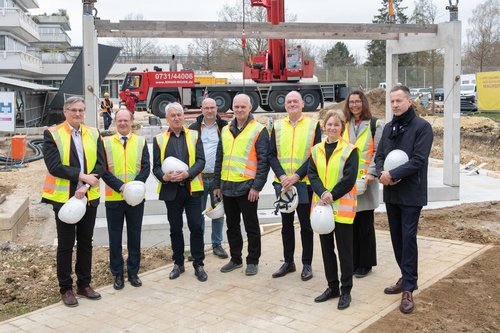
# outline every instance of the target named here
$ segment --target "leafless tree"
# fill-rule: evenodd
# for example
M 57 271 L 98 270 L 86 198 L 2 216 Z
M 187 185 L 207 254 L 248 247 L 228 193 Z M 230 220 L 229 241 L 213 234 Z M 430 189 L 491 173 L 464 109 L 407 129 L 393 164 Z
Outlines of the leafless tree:
M 122 48 L 121 52 L 121 56 L 126 58 L 130 60 L 138 61 L 148 56 L 162 55 L 163 47 L 158 47 L 156 42 L 152 39 L 145 38 L 139 37 L 124 37 L 122 38 L 117 38 L 112 41 L 112 45 L 118 46 Z M 142 14 L 137 14 L 131 13 L 125 16 L 124 20 L 143 20 L 144 18 Z
M 485 66 L 491 66 L 498 62 L 499 56 L 497 52 L 500 41 L 500 0 L 489 0 L 479 5 L 473 10 L 472 15 L 468 22 L 471 27 L 467 32 L 467 37 L 466 52 L 464 62 L 474 67 L 481 72 Z

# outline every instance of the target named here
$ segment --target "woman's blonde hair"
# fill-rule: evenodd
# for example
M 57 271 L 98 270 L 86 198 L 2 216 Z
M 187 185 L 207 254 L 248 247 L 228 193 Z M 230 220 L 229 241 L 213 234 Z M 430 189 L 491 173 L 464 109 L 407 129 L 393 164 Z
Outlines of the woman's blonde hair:
M 333 117 L 335 119 L 340 121 L 342 125 L 342 133 L 344 132 L 346 125 L 346 119 L 344 114 L 342 110 L 331 110 L 326 113 L 326 114 L 323 121 L 324 122 L 323 124 L 326 129 L 326 124 L 329 119 Z

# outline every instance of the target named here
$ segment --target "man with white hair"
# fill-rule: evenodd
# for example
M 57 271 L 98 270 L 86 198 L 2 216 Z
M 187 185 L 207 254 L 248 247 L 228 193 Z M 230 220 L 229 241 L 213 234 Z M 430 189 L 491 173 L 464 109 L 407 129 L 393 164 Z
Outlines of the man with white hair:
M 245 275 L 254 275 L 258 273 L 258 265 L 261 252 L 261 238 L 259 222 L 257 212 L 259 194 L 266 182 L 269 169 L 267 158 L 269 143 L 269 137 L 267 129 L 261 124 L 255 121 L 250 112 L 252 107 L 249 95 L 239 94 L 234 97 L 232 107 L 235 117 L 230 124 L 223 128 L 215 166 L 215 179 L 214 192 L 215 196 L 223 195 L 224 207 L 227 223 L 227 236 L 230 248 L 231 260 L 221 268 L 221 272 L 230 272 L 242 266 L 242 254 L 243 242 L 240 225 L 242 216 L 248 240 L 248 255 L 246 259 L 247 267 L 245 271 Z
M 190 231 L 190 249 L 193 260 L 194 273 L 200 282 L 206 281 L 208 277 L 204 269 L 204 233 L 202 224 L 201 205 L 201 197 L 203 193 L 203 185 L 201 174 L 205 164 L 205 160 L 202 142 L 199 138 L 198 132 L 184 127 L 184 108 L 178 103 L 169 103 L 166 108 L 166 118 L 169 128 L 155 137 L 153 143 L 153 172 L 159 183 L 158 187 L 159 199 L 164 200 L 167 208 L 167 215 L 170 226 L 170 235 L 173 254 L 174 266 L 169 276 L 170 279 L 176 279 L 185 271 L 184 260 L 183 212 L 186 213 L 188 226 Z M 173 156 L 188 166 L 188 170 L 180 170 L 164 173 L 161 168 L 165 158 Z

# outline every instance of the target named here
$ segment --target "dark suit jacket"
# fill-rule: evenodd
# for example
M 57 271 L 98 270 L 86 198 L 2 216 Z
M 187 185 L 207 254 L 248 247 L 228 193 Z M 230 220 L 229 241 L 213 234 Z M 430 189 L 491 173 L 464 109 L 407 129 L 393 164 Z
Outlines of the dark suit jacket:
M 159 200 L 170 201 L 175 200 L 177 192 L 179 186 L 179 182 L 167 182 L 163 181 L 163 177 L 164 173 L 161 169 L 162 163 L 160 151 L 156 137 L 153 139 L 153 173 L 161 184 L 161 187 L 159 195 Z M 190 183 L 198 174 L 202 172 L 205 165 L 205 160 L 202 140 L 201 140 L 199 136 L 196 145 L 196 152 L 195 163 L 188 169 L 189 177 L 183 182 L 188 189 L 190 189 Z M 187 143 L 185 146 L 185 151 L 184 156 L 176 156 L 173 146 L 172 140 L 169 140 L 165 152 L 164 157 L 173 156 L 179 159 L 189 165 L 187 155 Z M 203 191 L 192 192 L 192 197 L 201 196 Z M 180 134 L 183 135 L 185 140 L 185 133 Z
M 56 144 L 49 130 L 44 130 L 44 139 L 43 150 L 44 160 L 49 173 L 55 177 L 66 179 L 70 180 L 70 193 L 68 199 L 74 195 L 78 183 L 78 179 L 80 171 L 80 165 L 76 148 L 72 139 L 71 141 L 70 154 L 70 166 L 64 166 L 61 161 L 61 157 Z M 97 160 L 94 169 L 89 171 L 86 165 L 84 167 L 84 174 L 97 174 L 99 178 L 104 174 L 106 162 L 103 143 L 101 137 L 99 137 L 97 143 Z M 61 204 L 48 199 L 42 198 L 42 202 L 49 203 L 53 205 L 58 205 L 62 206 Z M 97 207 L 99 203 L 99 199 L 96 199 L 89 202 L 93 207 Z
M 150 164 L 150 160 L 148 148 L 147 143 L 146 143 L 143 148 L 141 160 L 141 169 L 134 179 L 136 181 L 140 181 L 145 183 L 151 171 Z M 102 177 L 105 183 L 109 186 L 115 191 L 120 192 L 120 189 L 124 183 L 110 172 L 106 166 L 106 170 Z M 116 201 L 106 201 L 105 206 L 110 207 L 119 202 Z

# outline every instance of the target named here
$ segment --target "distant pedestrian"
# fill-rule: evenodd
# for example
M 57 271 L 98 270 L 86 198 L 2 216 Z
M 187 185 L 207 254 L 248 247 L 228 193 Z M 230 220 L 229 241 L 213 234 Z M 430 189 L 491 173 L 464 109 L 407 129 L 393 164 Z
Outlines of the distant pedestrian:
M 113 104 L 112 100 L 109 98 L 109 94 L 110 93 L 106 92 L 104 94 L 104 98 L 101 102 L 101 110 L 103 117 L 104 126 L 104 130 L 108 130 L 112 122 L 112 118 Z
M 393 118 L 384 128 L 376 154 L 375 159 L 376 167 L 380 182 L 384 185 L 383 198 L 385 202 L 394 254 L 402 276 L 395 285 L 385 288 L 384 293 L 389 294 L 403 293 L 399 311 L 410 314 L 414 309 L 413 292 L 417 288 L 418 272 L 418 258 L 417 233 L 420 214 L 422 207 L 427 204 L 427 184 L 428 160 L 433 140 L 433 133 L 431 125 L 415 113 L 409 89 L 405 86 L 396 86 L 391 89 L 390 100 Z M 407 154 L 409 161 L 398 167 L 389 171 L 384 170 L 384 162 L 389 153 L 396 149 L 402 150 Z

